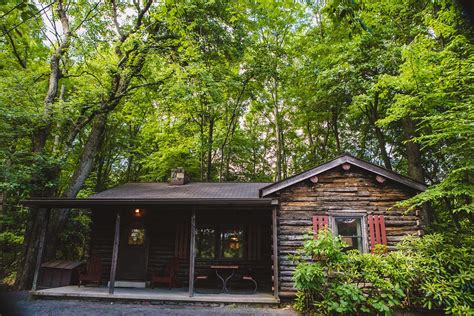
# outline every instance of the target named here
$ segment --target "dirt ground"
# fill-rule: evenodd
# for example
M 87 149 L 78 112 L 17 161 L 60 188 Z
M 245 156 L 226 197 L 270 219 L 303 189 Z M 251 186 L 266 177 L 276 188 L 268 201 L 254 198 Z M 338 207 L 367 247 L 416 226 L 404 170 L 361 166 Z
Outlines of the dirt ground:
M 297 315 L 297 313 L 289 307 L 272 308 L 268 307 L 264 308 L 236 306 L 232 305 L 220 305 L 216 304 L 199 306 L 195 305 L 156 305 L 145 302 L 141 303 L 125 303 L 101 301 L 70 300 L 32 299 L 28 292 L 11 292 L 0 296 L 0 316 L 9 315 L 19 315 L 23 316 L 36 315 L 95 315 L 99 316 L 110 315 L 186 315 L 201 316 L 224 315 Z

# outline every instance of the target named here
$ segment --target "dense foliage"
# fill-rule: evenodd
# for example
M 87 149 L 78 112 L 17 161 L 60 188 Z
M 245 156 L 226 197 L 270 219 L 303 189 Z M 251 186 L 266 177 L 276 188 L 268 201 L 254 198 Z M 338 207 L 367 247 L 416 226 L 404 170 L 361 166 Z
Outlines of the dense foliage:
M 295 287 L 299 290 L 295 305 L 298 310 L 326 315 L 335 314 L 390 314 L 396 310 L 408 309 L 441 310 L 449 314 L 470 315 L 474 312 L 474 241 L 471 235 L 451 240 L 438 233 L 427 235 L 420 238 L 408 238 L 400 244 L 398 251 L 386 253 L 381 245 L 374 254 L 362 254 L 355 250 L 343 252 L 344 245 L 339 237 L 334 237 L 331 231 L 322 230 L 318 234 L 318 238 L 306 240 L 301 257 L 295 257 L 299 262 L 294 275 Z
M 267 181 L 281 179 L 347 152 L 432 185 L 429 190 L 406 202 L 407 207 L 425 205 L 432 229 L 456 234 L 471 229 L 474 218 L 473 151 L 473 29 L 462 8 L 455 0 L 392 0 L 236 1 L 216 0 L 164 1 L 4 0 L 0 2 L 0 241 L 2 257 L 0 277 L 7 284 L 16 279 L 18 287 L 28 287 L 42 213 L 23 208 L 19 201 L 32 196 L 81 197 L 129 181 L 166 181 L 172 168 L 184 167 L 195 181 Z M 47 257 L 79 258 L 87 246 L 88 214 L 54 209 L 48 235 Z

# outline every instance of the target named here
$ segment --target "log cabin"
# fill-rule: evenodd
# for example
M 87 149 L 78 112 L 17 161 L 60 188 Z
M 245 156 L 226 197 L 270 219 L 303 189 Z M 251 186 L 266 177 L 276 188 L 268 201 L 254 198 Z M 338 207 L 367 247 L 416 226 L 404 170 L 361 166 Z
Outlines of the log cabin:
M 48 209 L 62 207 L 90 209 L 92 220 L 89 255 L 100 259 L 102 287 L 112 296 L 119 287 L 145 288 L 154 287 L 152 280 L 160 280 L 156 276 L 170 271 L 170 262 L 176 263 L 174 280 L 168 287 L 178 287 L 187 290 L 174 298 L 178 300 L 227 302 L 222 293 L 230 294 L 243 290 L 246 295 L 228 297 L 228 302 L 279 302 L 281 298 L 292 298 L 295 294 L 292 277 L 296 264 L 289 259 L 303 244 L 306 234 L 327 225 L 333 233 L 342 237 L 350 249 L 357 249 L 362 252 L 371 252 L 377 244 L 385 244 L 390 250 L 407 235 L 422 235 L 422 218 L 418 210 L 408 213 L 403 209 L 393 207 L 395 203 L 411 197 L 426 189 L 425 185 L 373 164 L 346 154 L 331 161 L 278 182 L 270 183 L 204 183 L 190 182 L 183 169 L 172 170 L 170 183 L 128 183 L 82 199 L 30 199 L 23 204 Z M 43 245 L 41 245 L 33 289 L 38 296 L 72 296 L 80 290 L 51 292 L 56 289 L 38 290 L 36 282 L 41 262 Z M 217 287 L 219 292 L 204 292 Z M 151 295 L 158 292 L 146 292 Z

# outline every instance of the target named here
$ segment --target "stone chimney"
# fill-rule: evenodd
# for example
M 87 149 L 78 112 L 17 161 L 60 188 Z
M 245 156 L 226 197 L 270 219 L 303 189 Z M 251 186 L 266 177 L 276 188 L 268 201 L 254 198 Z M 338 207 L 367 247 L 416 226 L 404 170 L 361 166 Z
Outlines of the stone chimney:
M 189 179 L 185 172 L 184 168 L 180 167 L 171 170 L 171 177 L 170 184 L 173 185 L 183 185 L 189 182 Z

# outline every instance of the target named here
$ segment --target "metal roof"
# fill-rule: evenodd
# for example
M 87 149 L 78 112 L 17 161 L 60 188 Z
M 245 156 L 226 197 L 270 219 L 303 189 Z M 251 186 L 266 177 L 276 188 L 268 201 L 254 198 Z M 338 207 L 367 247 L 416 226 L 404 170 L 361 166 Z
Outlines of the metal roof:
M 365 161 L 354 157 L 348 154 L 345 154 L 337 158 L 326 163 L 288 178 L 271 184 L 260 189 L 260 196 L 264 197 L 290 186 L 305 180 L 341 165 L 348 162 L 350 164 L 371 172 L 377 174 L 421 192 L 426 190 L 426 185 L 403 176 L 397 173 L 387 169 Z

